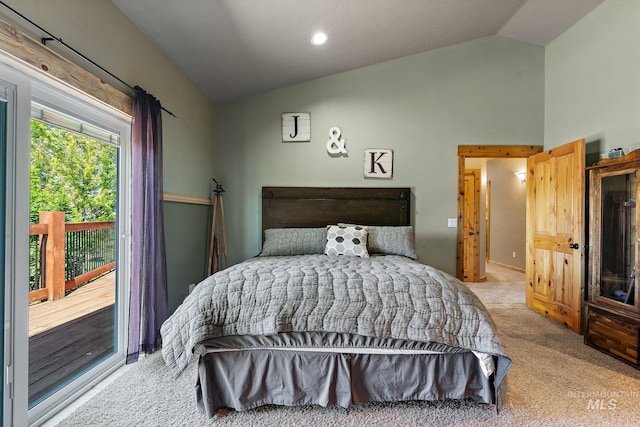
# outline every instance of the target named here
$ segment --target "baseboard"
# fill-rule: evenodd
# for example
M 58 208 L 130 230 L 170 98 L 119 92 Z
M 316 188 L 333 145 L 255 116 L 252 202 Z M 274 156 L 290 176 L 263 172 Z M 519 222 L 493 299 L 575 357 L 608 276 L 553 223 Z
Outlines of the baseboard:
M 526 269 L 524 269 L 509 265 L 505 264 L 495 261 L 487 261 L 487 264 L 489 264 L 497 266 L 515 271 L 523 273 L 526 273 Z

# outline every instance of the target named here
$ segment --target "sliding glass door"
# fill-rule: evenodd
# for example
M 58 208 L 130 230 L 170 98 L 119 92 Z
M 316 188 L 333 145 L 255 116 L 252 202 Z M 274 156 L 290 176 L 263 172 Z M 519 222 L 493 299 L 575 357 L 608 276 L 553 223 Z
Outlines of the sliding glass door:
M 26 78 L 15 90 L 29 105 L 16 110 L 16 126 L 22 136 L 11 141 L 19 155 L 9 156 L 7 163 L 15 178 L 5 186 L 17 202 L 5 208 L 13 220 L 14 235 L 6 237 L 13 244 L 10 257 L 4 257 L 15 277 L 9 281 L 5 273 L 5 296 L 10 310 L 5 313 L 5 324 L 11 325 L 6 343 L 7 353 L 16 363 L 4 363 L 14 385 L 7 406 L 12 410 L 11 424 L 31 423 L 44 420 L 123 364 L 126 350 L 126 318 L 128 297 L 129 233 L 129 156 L 130 118 L 64 86 L 27 73 Z
M 30 179 L 29 217 L 30 231 L 29 250 L 30 276 L 28 309 L 29 315 L 29 407 L 35 406 L 118 350 L 116 297 L 117 291 L 116 233 L 118 192 L 118 163 L 121 137 L 114 131 L 74 114 L 63 112 L 60 107 L 35 98 L 31 102 Z

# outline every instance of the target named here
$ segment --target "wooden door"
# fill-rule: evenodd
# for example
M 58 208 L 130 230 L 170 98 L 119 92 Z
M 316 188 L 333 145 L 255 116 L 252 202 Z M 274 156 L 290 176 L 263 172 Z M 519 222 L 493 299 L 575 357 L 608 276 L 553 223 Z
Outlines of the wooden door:
M 527 235 L 526 302 L 528 307 L 558 322 L 579 333 L 581 332 L 581 307 L 584 289 L 583 271 L 584 243 L 585 153 L 584 140 L 579 140 L 529 157 L 527 163 Z
M 491 198 L 492 184 L 490 180 L 486 184 L 486 213 L 485 220 L 486 224 L 485 249 L 486 252 L 485 261 L 487 264 L 491 259 L 490 247 L 491 245 Z
M 479 260 L 480 256 L 479 249 L 480 231 L 479 227 L 480 197 L 480 177 L 481 171 L 478 169 L 465 169 L 464 186 L 464 211 L 463 222 L 464 244 L 464 268 L 463 281 L 469 281 L 476 282 L 480 281 L 480 264 Z

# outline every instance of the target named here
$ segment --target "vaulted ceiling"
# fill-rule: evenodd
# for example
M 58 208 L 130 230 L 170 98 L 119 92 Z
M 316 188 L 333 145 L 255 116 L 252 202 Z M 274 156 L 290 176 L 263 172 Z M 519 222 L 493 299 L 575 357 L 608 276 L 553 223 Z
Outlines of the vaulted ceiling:
M 497 35 L 541 46 L 547 44 L 600 4 L 604 0 L 179 0 L 111 0 L 115 5 L 214 103 L 226 102 L 268 90 L 389 60 L 488 36 Z M 322 46 L 313 46 L 309 40 L 317 30 L 328 34 L 328 41 Z

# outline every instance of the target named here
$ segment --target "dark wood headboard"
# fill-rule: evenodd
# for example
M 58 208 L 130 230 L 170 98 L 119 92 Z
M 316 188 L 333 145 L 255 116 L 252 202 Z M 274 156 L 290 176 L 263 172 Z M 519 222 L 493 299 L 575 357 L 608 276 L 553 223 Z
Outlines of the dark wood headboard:
M 340 222 L 368 225 L 389 226 L 410 225 L 411 219 L 410 201 L 411 197 L 411 188 L 362 188 L 314 187 L 262 187 L 262 230 L 273 228 L 321 227 Z

